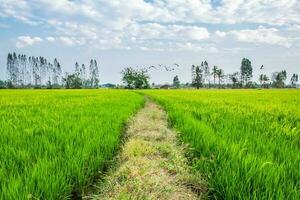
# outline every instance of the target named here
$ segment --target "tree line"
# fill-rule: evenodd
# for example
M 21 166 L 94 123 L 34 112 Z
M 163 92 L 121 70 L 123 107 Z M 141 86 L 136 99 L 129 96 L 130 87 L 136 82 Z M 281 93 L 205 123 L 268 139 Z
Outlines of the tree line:
M 251 62 L 248 58 L 243 58 L 241 64 L 240 69 L 241 70 L 230 74 L 225 74 L 224 70 L 217 66 L 213 66 L 211 71 L 207 61 L 202 62 L 201 65 L 192 65 L 192 81 L 191 86 L 198 88 L 206 87 L 211 88 L 209 87 L 228 88 L 257 88 L 259 87 L 264 88 L 268 88 L 272 87 L 277 88 L 292 87 L 296 87 L 296 85 L 299 80 L 298 74 L 292 74 L 289 85 L 286 85 L 287 77 L 287 73 L 285 69 L 281 71 L 272 73 L 271 78 L 267 75 L 263 73 L 260 74 L 258 79 L 259 83 L 253 81 L 253 67 Z M 174 76 L 173 85 L 178 85 L 178 77 L 175 77 Z M 264 69 L 263 64 L 260 68 L 260 71 Z M 176 83 L 174 82 L 175 78 L 176 78 Z M 213 79 L 213 82 L 210 80 Z
M 66 73 L 65 79 L 64 77 L 63 79 L 64 84 L 65 82 L 65 87 L 68 88 L 73 88 L 77 89 L 82 88 L 98 88 L 100 80 L 99 79 L 99 70 L 97 62 L 95 59 L 91 59 L 88 70 L 84 64 L 80 65 L 79 65 L 77 61 L 75 64 L 75 68 L 74 73 L 70 74 Z
M 158 85 L 154 84 L 150 85 L 150 79 L 149 70 L 158 68 L 154 66 L 139 69 L 135 69 L 131 67 L 127 67 L 121 71 L 123 86 L 119 86 L 131 89 L 162 88 L 178 88 L 182 87 L 187 88 L 193 87 L 198 89 L 205 88 L 272 88 L 296 87 L 299 80 L 298 74 L 291 74 L 290 84 L 286 85 L 287 77 L 287 71 L 283 70 L 278 72 L 274 72 L 271 76 L 261 73 L 258 78 L 258 82 L 253 81 L 253 67 L 251 61 L 243 57 L 239 71 L 229 74 L 225 74 L 224 70 L 215 65 L 211 68 L 206 60 L 199 65 L 192 65 L 191 70 L 191 83 L 181 83 L 177 74 L 173 79 L 173 84 Z M 0 81 L 0 88 L 86 88 L 99 88 L 99 70 L 97 60 L 91 59 L 88 67 L 83 64 L 76 62 L 73 73 L 63 73 L 62 66 L 56 58 L 51 62 L 41 56 L 37 57 L 14 53 L 8 53 L 7 60 L 7 81 Z M 160 65 L 167 71 L 172 71 L 175 67 L 168 67 Z M 263 70 L 265 66 L 261 65 L 260 70 Z M 177 63 L 173 65 L 179 66 Z M 108 84 L 113 87 L 113 84 Z
M 60 63 L 55 58 L 53 63 L 47 61 L 47 59 L 43 57 L 35 57 L 31 56 L 27 57 L 26 55 L 22 54 L 18 54 L 14 53 L 9 53 L 7 57 L 7 83 L 8 87 L 17 87 L 34 86 L 36 87 L 49 84 L 50 83 L 54 85 L 60 85 L 61 81 L 62 71 Z
M 63 75 L 63 70 L 61 64 L 56 58 L 51 62 L 44 57 L 41 56 L 37 57 L 32 56 L 28 56 L 24 54 L 17 54 L 14 52 L 12 53 L 8 53 L 6 65 L 7 79 L 6 81 L 0 81 L 0 88 L 64 88 L 97 88 L 99 84 L 99 70 L 97 62 L 95 59 L 91 59 L 88 69 L 84 64 L 80 65 L 76 61 L 74 73 L 69 73 L 65 72 Z
M 243 58 L 241 64 L 240 69 L 241 70 L 230 74 L 225 74 L 224 70 L 219 67 L 215 65 L 211 68 L 206 60 L 199 65 L 192 65 L 191 69 L 192 79 L 191 83 L 187 83 L 181 84 L 177 74 L 173 79 L 173 84 L 157 85 L 153 83 L 151 88 L 188 88 L 193 87 L 198 89 L 201 88 L 269 88 L 273 87 L 274 88 L 295 87 L 299 79 L 298 74 L 292 74 L 290 81 L 290 84 L 286 85 L 287 77 L 287 73 L 285 69 L 281 71 L 272 73 L 271 78 L 267 75 L 263 73 L 260 74 L 258 79 L 259 83 L 252 81 L 253 77 L 253 67 L 251 62 L 248 58 Z M 145 88 L 150 88 L 150 77 L 148 73 L 148 69 L 153 68 L 157 68 L 152 66 L 151 67 L 145 68 L 140 69 L 140 70 L 129 67 L 125 68 L 122 72 L 122 80 L 125 85 L 125 87 L 130 89 L 134 88 L 138 89 Z M 260 71 L 264 69 L 263 64 L 260 68 Z

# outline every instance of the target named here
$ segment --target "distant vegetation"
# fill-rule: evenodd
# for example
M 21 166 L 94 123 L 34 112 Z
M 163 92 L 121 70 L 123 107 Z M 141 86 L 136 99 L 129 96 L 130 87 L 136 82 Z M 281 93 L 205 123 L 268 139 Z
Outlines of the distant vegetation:
M 208 180 L 209 198 L 215 199 L 299 199 L 300 173 L 299 169 L 300 157 L 299 141 L 300 131 L 300 94 L 298 90 L 271 90 L 267 91 L 251 90 L 225 90 L 221 91 L 209 90 L 196 91 L 186 90 L 143 90 L 142 93 L 149 96 L 163 106 L 167 111 L 171 125 L 179 131 L 181 140 L 188 145 L 190 150 L 189 159 L 194 169 L 199 171 Z
M 149 70 L 152 69 L 154 70 L 160 68 L 167 71 L 174 71 L 176 67 L 180 67 L 176 63 L 171 67 L 160 65 L 156 66 L 144 67 L 139 69 L 135 69 L 131 67 L 127 67 L 121 71 L 123 85 L 115 86 L 119 88 L 137 89 L 156 88 L 189 88 L 193 87 L 198 89 L 201 88 L 275 88 L 296 87 L 299 80 L 298 74 L 292 74 L 290 80 L 287 80 L 288 75 L 286 70 L 272 73 L 270 77 L 262 72 L 257 78 L 257 82 L 253 80 L 253 67 L 251 62 L 248 58 L 243 58 L 241 63 L 240 70 L 230 74 L 226 74 L 223 69 L 217 66 L 210 68 L 207 61 L 201 62 L 201 65 L 192 65 L 191 83 L 181 83 L 178 74 L 173 79 L 173 84 L 169 85 L 150 84 L 150 79 Z M 50 89 L 55 88 L 99 88 L 99 69 L 97 60 L 91 59 L 88 69 L 84 64 L 80 65 L 76 61 L 73 73 L 64 73 L 61 65 L 56 58 L 53 63 L 49 62 L 45 57 L 37 57 L 22 55 L 14 53 L 9 53 L 7 57 L 7 81 L 0 81 L 0 88 L 46 88 Z M 263 71 L 264 67 L 263 64 L 259 69 Z M 108 84 L 111 86 L 114 84 Z
M 84 64 L 80 65 L 76 62 L 75 67 L 74 73 L 71 74 L 67 73 L 63 74 L 63 70 L 61 65 L 55 57 L 53 64 L 44 57 L 39 57 L 27 56 L 23 54 L 9 53 L 7 57 L 7 81 L 0 81 L 0 88 L 48 88 L 48 89 L 65 87 L 66 88 L 97 88 L 99 84 L 99 70 L 98 65 L 96 60 L 91 59 L 88 69 Z
M 260 74 L 258 79 L 259 83 L 252 81 L 253 77 L 253 67 L 250 60 L 246 58 L 243 58 L 240 67 L 240 71 L 229 74 L 225 74 L 224 70 L 223 70 L 217 66 L 213 66 L 211 72 L 207 61 L 202 62 L 200 66 L 198 65 L 192 65 L 192 81 L 191 86 L 198 88 L 270 88 L 272 87 L 277 88 L 292 87 L 296 87 L 296 84 L 299 80 L 297 74 L 293 74 L 290 81 L 290 84 L 288 85 L 285 84 L 287 78 L 287 74 L 286 70 L 279 72 L 274 72 L 271 79 L 265 74 Z M 260 71 L 264 69 L 263 64 L 260 68 Z
M 121 73 L 122 75 L 122 80 L 125 85 L 125 88 L 132 89 L 145 89 L 150 87 L 149 81 L 150 77 L 145 69 L 134 69 L 130 67 L 126 67 Z

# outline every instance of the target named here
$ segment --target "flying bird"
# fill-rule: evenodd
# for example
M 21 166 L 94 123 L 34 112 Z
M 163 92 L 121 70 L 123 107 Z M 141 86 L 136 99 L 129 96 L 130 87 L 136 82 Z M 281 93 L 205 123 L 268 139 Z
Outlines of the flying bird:
M 173 71 L 175 69 L 170 67 L 164 66 L 164 67 L 166 71 Z
M 264 69 L 264 65 L 261 65 L 260 69 Z
M 162 68 L 166 70 L 167 71 L 173 71 L 176 69 L 174 67 L 166 66 L 167 65 L 158 64 L 159 68 Z M 174 65 L 179 66 L 179 65 L 175 63 Z M 157 68 L 153 66 L 156 70 Z
M 156 67 L 152 65 L 153 66 L 149 66 L 148 69 L 155 68 L 153 69 L 158 69 Z

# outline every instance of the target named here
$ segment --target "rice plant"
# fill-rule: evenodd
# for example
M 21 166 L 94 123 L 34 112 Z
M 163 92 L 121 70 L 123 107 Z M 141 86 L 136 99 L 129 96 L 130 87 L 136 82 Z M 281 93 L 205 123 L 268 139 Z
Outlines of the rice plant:
M 201 171 L 209 183 L 209 197 L 216 199 L 300 199 L 300 90 L 204 90 L 193 91 L 189 90 L 155 91 L 142 91 L 162 105 L 168 113 L 170 122 L 180 133 L 180 137 L 183 142 L 189 144 L 191 163 L 195 169 Z
M 80 196 L 92 180 L 95 175 L 105 167 L 105 163 L 112 157 L 118 147 L 122 130 L 128 118 L 138 110 L 143 103 L 143 97 L 132 92 L 116 90 L 6 90 L 0 92 L 0 192 L 0 199 L 69 199 L 75 196 Z

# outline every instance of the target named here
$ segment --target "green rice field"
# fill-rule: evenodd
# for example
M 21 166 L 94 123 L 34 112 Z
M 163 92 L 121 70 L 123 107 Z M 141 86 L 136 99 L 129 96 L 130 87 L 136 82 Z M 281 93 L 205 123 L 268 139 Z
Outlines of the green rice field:
M 169 121 L 180 133 L 180 139 L 190 147 L 190 161 L 194 169 L 198 170 L 204 175 L 208 182 L 209 198 L 216 199 L 300 199 L 300 90 L 294 90 L 171 90 L 143 91 L 165 108 L 169 115 Z
M 107 160 L 111 159 L 117 148 L 120 140 L 120 134 L 129 117 L 135 113 L 143 104 L 143 97 L 132 92 L 122 91 L 95 90 L 0 90 L 0 195 L 0 199 L 6 200 L 13 199 L 69 199 L 75 195 L 79 196 L 97 173 L 104 167 Z
M 144 96 L 148 96 L 163 107 L 167 113 L 170 126 L 178 131 L 178 139 L 188 146 L 187 157 L 192 169 L 200 173 L 207 183 L 208 199 L 300 199 L 300 90 L 161 90 L 143 90 L 137 91 L 104 90 L 0 90 L 0 199 L 73 199 L 82 195 L 93 181 L 108 165 L 108 161 L 112 159 L 120 145 L 123 131 L 126 123 L 144 105 Z

